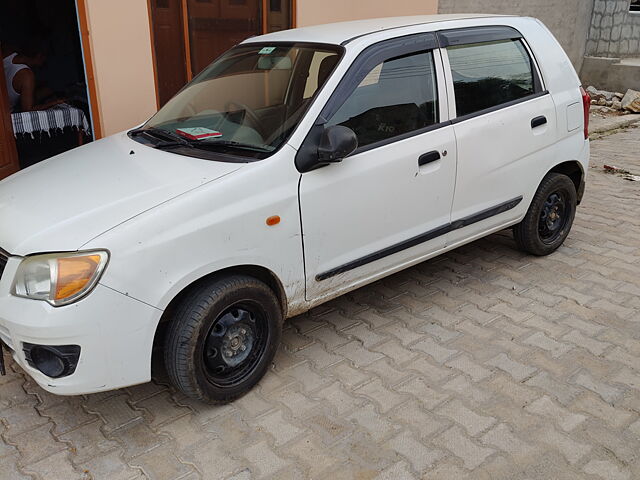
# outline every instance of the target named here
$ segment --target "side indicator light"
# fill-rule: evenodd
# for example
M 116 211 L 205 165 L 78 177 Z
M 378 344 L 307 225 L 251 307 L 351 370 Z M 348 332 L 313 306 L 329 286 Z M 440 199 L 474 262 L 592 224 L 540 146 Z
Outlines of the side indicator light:
M 276 215 L 275 216 L 271 216 L 266 219 L 266 224 L 269 226 L 274 226 L 280 223 L 281 219 L 280 216 Z

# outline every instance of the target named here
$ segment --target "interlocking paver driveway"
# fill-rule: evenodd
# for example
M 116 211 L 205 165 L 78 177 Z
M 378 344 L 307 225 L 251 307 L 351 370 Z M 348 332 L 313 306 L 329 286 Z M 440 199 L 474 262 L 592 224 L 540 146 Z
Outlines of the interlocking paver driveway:
M 72 398 L 55 397 L 44 392 L 13 365 L 13 374 L 0 379 L 0 478 L 163 478 L 302 478 L 551 479 L 578 478 L 629 479 L 640 476 L 640 185 L 592 168 L 586 197 L 566 246 L 548 258 L 536 258 L 516 252 L 509 232 L 497 234 L 350 294 L 288 323 L 276 364 L 258 388 L 231 406 L 213 407 L 191 402 L 158 379 L 154 383 L 98 395 Z M 594 168 L 609 163 L 640 173 L 640 129 L 630 129 L 592 143 Z

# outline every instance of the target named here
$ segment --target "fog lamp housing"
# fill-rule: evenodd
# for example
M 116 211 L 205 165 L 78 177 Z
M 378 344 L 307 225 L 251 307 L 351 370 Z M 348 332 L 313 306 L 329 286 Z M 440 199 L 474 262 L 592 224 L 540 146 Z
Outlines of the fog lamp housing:
M 71 375 L 75 372 L 80 356 L 81 347 L 77 345 L 51 346 L 47 345 L 36 345 L 28 343 L 23 343 L 23 351 L 27 362 L 31 367 L 36 369 L 48 377 L 53 378 L 62 378 Z

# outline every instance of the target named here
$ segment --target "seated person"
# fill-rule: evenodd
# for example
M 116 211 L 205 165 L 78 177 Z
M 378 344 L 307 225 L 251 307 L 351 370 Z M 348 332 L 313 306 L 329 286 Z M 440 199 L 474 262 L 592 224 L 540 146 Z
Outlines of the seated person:
M 4 70 L 11 112 L 45 110 L 64 101 L 57 99 L 44 103 L 37 103 L 36 96 L 36 80 L 34 69 L 43 65 L 46 60 L 46 49 L 41 41 L 32 40 L 27 42 L 22 46 L 18 48 L 16 53 L 12 53 L 3 59 Z

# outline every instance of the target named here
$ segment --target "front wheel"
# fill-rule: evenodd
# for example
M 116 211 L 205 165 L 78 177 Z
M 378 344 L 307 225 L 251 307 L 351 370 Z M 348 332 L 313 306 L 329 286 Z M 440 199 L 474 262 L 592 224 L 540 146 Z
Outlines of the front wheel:
M 168 328 L 165 344 L 164 355 L 167 372 L 174 385 L 191 398 L 210 403 L 228 403 L 248 392 L 265 374 L 276 352 L 280 340 L 282 328 L 282 311 L 277 298 L 269 287 L 255 278 L 242 275 L 234 275 L 206 283 L 196 288 L 182 300 Z
M 545 177 L 540 185 L 522 222 L 514 227 L 513 232 L 516 243 L 521 250 L 539 256 L 549 255 L 562 245 L 569 233 L 575 217 L 577 202 L 577 195 L 575 186 L 571 179 L 565 175 L 554 173 L 550 173 Z

